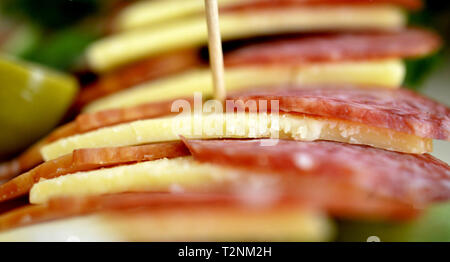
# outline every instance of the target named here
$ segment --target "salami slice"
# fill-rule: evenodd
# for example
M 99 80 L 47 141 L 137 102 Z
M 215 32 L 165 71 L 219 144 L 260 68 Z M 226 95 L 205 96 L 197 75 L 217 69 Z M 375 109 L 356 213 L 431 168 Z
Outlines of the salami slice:
M 78 216 L 100 211 L 125 210 L 139 207 L 144 208 L 144 207 L 173 206 L 182 206 L 187 204 L 191 205 L 201 204 L 205 205 L 210 204 L 221 204 L 230 203 L 232 199 L 225 195 L 208 194 L 207 197 L 203 194 L 184 194 L 152 193 L 126 193 L 122 194 L 107 195 L 91 197 L 71 198 L 59 198 L 50 200 L 48 203 L 41 205 L 29 205 L 0 216 L 0 231 L 26 225 L 47 221 L 75 216 Z
M 441 40 L 438 35 L 431 32 L 416 28 L 393 32 L 349 33 L 339 33 L 292 37 L 281 40 L 271 41 L 250 45 L 239 49 L 226 55 L 225 62 L 227 66 L 259 65 L 266 64 L 282 64 L 280 65 L 293 64 L 298 65 L 302 64 L 335 61 L 351 61 L 396 58 L 410 58 L 424 56 L 437 50 L 441 45 Z
M 232 95 L 230 100 L 241 100 L 245 102 L 251 100 L 258 101 L 262 100 L 269 101 L 275 100 L 279 101 L 279 109 L 284 112 L 308 114 L 324 117 L 341 119 L 369 125 L 381 128 L 385 128 L 426 138 L 450 140 L 450 109 L 444 105 L 406 89 L 397 89 L 393 90 L 374 88 L 355 88 L 351 86 L 337 86 L 285 86 L 263 90 L 259 88 L 241 95 Z M 272 103 L 268 102 L 269 109 Z
M 43 205 L 31 205 L 20 208 L 0 216 L 0 231 L 22 226 L 58 219 L 89 214 L 97 212 L 125 212 L 129 210 L 146 210 L 150 212 L 165 209 L 173 209 L 180 210 L 203 207 L 209 208 L 218 207 L 230 207 L 241 211 L 260 209 L 268 209 L 277 212 L 277 208 L 290 207 L 294 209 L 299 208 L 307 210 L 325 210 L 330 214 L 341 217 L 360 218 L 378 218 L 402 220 L 415 218 L 421 211 L 409 205 L 387 199 L 362 197 L 354 194 L 348 194 L 349 190 L 333 198 L 328 193 L 327 188 L 314 188 L 322 194 L 299 197 L 281 196 L 263 205 L 248 201 L 245 196 L 226 192 L 156 193 L 130 193 L 84 197 L 55 198 Z
M 321 179 L 331 184 L 342 183 L 347 186 L 348 190 L 362 190 L 366 192 L 366 196 L 381 196 L 418 206 L 435 201 L 450 200 L 450 167 L 445 163 L 434 158 L 428 154 L 420 155 L 406 154 L 362 146 L 323 141 L 311 142 L 304 142 L 280 140 L 275 146 L 266 146 L 259 140 L 218 140 L 214 141 L 202 140 L 190 140 L 186 142 L 195 159 L 199 161 L 244 168 L 261 172 L 272 172 L 284 175 Z M 298 185 L 293 184 L 294 190 Z M 311 187 L 315 184 L 308 183 Z M 335 197 L 339 197 L 338 193 Z
M 63 156 L 54 160 L 48 161 L 25 173 L 9 181 L 4 184 L 0 185 L 0 203 L 27 194 L 33 185 L 43 179 L 49 179 L 57 177 L 82 171 L 87 171 L 101 168 L 145 161 L 149 161 L 164 158 L 171 158 L 189 155 L 189 153 L 185 146 L 180 142 L 170 142 L 157 144 L 127 147 L 104 148 L 82 149 L 76 150 L 71 154 Z
M 148 81 L 178 73 L 202 64 L 196 50 L 183 50 L 159 57 L 155 58 L 146 59 L 102 76 L 100 78 L 97 82 L 82 89 L 75 102 L 75 106 L 80 109 L 87 104 L 99 98 L 142 83 Z
M 43 162 L 43 159 L 40 152 L 41 147 L 47 143 L 46 140 L 42 140 L 28 149 L 17 157 L 11 160 L 6 162 L 0 163 L 0 185 L 4 181 L 8 180 L 20 174 L 29 170 L 34 167 Z
M 272 8 L 280 7 L 299 6 L 335 6 L 340 5 L 344 6 L 367 5 L 377 5 L 388 4 L 400 6 L 407 9 L 412 10 L 420 10 L 423 6 L 422 1 L 418 0 L 251 0 L 249 1 L 242 1 L 242 3 L 238 3 L 229 7 L 221 9 L 224 11 L 237 11 L 248 10 Z
M 164 101 L 144 104 L 133 107 L 127 108 L 112 109 L 98 112 L 81 114 L 76 119 L 76 123 L 79 133 L 83 133 L 89 131 L 105 127 L 138 120 L 154 118 L 173 114 L 172 110 L 172 105 L 175 100 Z M 195 99 L 191 98 L 179 98 L 189 102 L 192 107 Z M 66 136 L 62 136 L 61 138 Z
M 63 138 L 101 128 L 143 119 L 147 119 L 159 117 L 172 114 L 171 107 L 174 100 L 165 101 L 145 104 L 129 108 L 113 109 L 91 113 L 87 113 L 78 115 L 75 121 L 69 123 L 56 129 L 47 137 L 38 143 L 31 147 L 21 155 L 11 161 L 0 164 L 0 180 L 7 180 L 27 171 L 43 162 L 40 152 L 41 147 L 49 143 L 57 140 Z M 186 101 L 193 104 L 193 98 L 182 98 Z

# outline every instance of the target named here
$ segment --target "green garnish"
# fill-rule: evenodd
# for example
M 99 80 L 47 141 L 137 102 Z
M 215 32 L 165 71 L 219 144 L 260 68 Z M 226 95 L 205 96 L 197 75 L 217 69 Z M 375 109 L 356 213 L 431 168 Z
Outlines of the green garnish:
M 363 222 L 341 221 L 339 224 L 339 241 L 367 241 L 368 238 L 372 236 L 378 237 L 383 242 L 450 242 L 450 202 L 445 203 L 437 204 L 430 208 L 421 216 L 413 221 L 400 223 L 376 222 Z

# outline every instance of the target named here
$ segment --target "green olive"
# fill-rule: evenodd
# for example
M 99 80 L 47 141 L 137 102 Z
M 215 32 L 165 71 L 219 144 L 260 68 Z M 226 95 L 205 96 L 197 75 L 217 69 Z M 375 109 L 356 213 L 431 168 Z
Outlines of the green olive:
M 22 150 L 46 134 L 57 125 L 71 104 L 73 99 L 77 92 L 78 86 L 76 79 L 71 76 L 48 69 L 41 66 L 22 61 L 17 59 L 0 55 L 0 158 L 5 158 Z

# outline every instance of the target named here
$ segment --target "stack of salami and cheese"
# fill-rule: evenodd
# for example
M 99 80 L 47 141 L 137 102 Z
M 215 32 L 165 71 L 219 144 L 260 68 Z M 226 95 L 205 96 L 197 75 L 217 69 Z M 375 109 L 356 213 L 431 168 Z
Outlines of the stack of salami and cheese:
M 228 96 L 224 105 L 210 100 L 213 92 L 212 79 L 204 49 L 207 43 L 207 33 L 202 0 L 173 0 L 168 1 L 140 1 L 123 8 L 112 20 L 110 34 L 93 44 L 85 53 L 91 69 L 99 75 L 98 80 L 82 90 L 75 105 L 83 111 L 73 121 L 60 127 L 15 159 L 0 168 L 0 177 L 9 180 L 0 186 L 0 201 L 5 204 L 26 195 L 28 204 L 0 215 L 0 240 L 53 240 L 62 241 L 74 239 L 93 241 L 234 241 L 238 240 L 329 241 L 342 238 L 341 221 L 369 221 L 375 223 L 413 224 L 425 217 L 431 208 L 447 204 L 450 199 L 450 169 L 448 164 L 431 156 L 433 139 L 450 140 L 450 108 L 402 87 L 407 72 L 403 60 L 429 56 L 440 50 L 440 37 L 426 29 L 407 27 L 407 12 L 421 9 L 422 3 L 417 0 L 219 0 L 221 29 L 225 47 L 226 85 Z M 371 232 L 362 235 L 365 241 Z

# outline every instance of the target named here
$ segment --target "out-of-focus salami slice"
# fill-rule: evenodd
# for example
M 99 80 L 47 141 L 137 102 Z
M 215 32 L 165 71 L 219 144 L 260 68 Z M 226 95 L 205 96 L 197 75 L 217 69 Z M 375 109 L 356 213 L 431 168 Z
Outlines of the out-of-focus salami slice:
M 181 210 L 185 208 L 212 207 L 234 207 L 242 210 L 267 209 L 273 209 L 275 213 L 279 207 L 300 207 L 306 210 L 316 210 L 340 217 L 397 219 L 401 220 L 414 218 L 421 211 L 411 206 L 387 199 L 377 198 L 368 198 L 361 195 L 356 195 L 347 190 L 334 197 L 327 191 L 329 187 L 324 188 L 314 188 L 318 193 L 313 195 L 309 194 L 298 195 L 294 197 L 285 195 L 272 198 L 270 202 L 261 203 L 248 201 L 247 196 L 228 192 L 156 193 L 129 193 L 88 197 L 73 197 L 53 199 L 43 205 L 30 205 L 7 213 L 0 216 L 0 231 L 46 221 L 106 211 L 117 211 L 122 212 L 139 208 L 141 210 L 174 209 Z M 263 191 L 259 197 L 264 198 Z
M 76 150 L 71 154 L 63 156 L 54 160 L 48 161 L 25 173 L 9 181 L 4 184 L 0 185 L 0 203 L 28 193 L 33 185 L 43 179 L 49 179 L 78 172 L 92 170 L 100 168 L 145 161 L 149 161 L 164 158 L 171 158 L 189 155 L 189 152 L 182 142 L 170 142 L 165 143 L 127 147 L 104 148 L 82 149 Z
M 417 206 L 431 202 L 450 199 L 450 167 L 445 163 L 438 160 L 427 154 L 421 155 L 406 154 L 362 146 L 323 141 L 311 142 L 303 142 L 279 140 L 275 146 L 268 146 L 260 140 L 228 140 L 222 141 L 190 140 L 186 142 L 192 154 L 196 160 L 266 172 L 270 172 L 312 178 L 321 178 L 331 183 L 345 183 L 351 191 L 354 188 L 364 190 L 368 196 L 372 195 L 386 197 Z
M 0 163 L 0 185 L 2 180 L 6 181 L 20 174 L 29 170 L 34 167 L 43 162 L 43 159 L 40 153 L 40 148 L 48 142 L 44 139 L 44 140 L 40 141 L 34 145 L 17 157 L 11 160 L 6 162 Z
M 29 205 L 15 210 L 0 216 L 0 231 L 12 228 L 51 220 L 60 219 L 73 216 L 78 216 L 95 212 L 100 211 L 123 210 L 137 208 L 145 208 L 163 206 L 181 206 L 201 204 L 203 205 L 232 203 L 232 196 L 213 194 L 198 194 L 154 193 L 123 193 L 125 194 L 106 195 L 90 197 L 71 197 L 53 199 L 42 205 Z
M 417 10 L 421 9 L 423 5 L 421 0 L 252 0 L 250 1 L 242 1 L 242 3 L 238 3 L 229 7 L 222 9 L 224 11 L 233 11 L 261 9 L 274 8 L 278 7 L 313 6 L 344 6 L 367 5 L 380 5 L 387 4 L 400 6 L 407 9 L 412 10 Z
M 80 132 L 77 123 L 71 122 L 67 124 L 57 128 L 48 136 L 39 141 L 17 157 L 9 161 L 0 164 L 0 180 L 8 180 L 13 178 L 20 174 L 29 170 L 33 168 L 43 162 L 43 159 L 40 152 L 41 147 L 45 145 L 50 142 L 54 141 L 60 138 L 69 136 L 74 135 Z
M 154 118 L 173 114 L 171 110 L 174 99 L 165 101 L 150 103 L 128 108 L 113 109 L 91 113 L 80 114 L 76 119 L 76 123 L 78 128 L 79 133 L 82 133 L 100 128 L 119 124 L 138 120 Z M 192 106 L 194 101 L 193 98 L 181 98 L 185 101 L 189 102 Z
M 79 109 L 85 105 L 99 98 L 142 83 L 148 81 L 167 76 L 173 74 L 181 72 L 199 65 L 202 63 L 196 51 L 194 50 L 185 50 L 155 58 L 147 59 L 126 67 L 122 68 L 103 76 L 95 83 L 82 89 L 74 105 Z
M 377 127 L 384 128 L 415 135 L 420 137 L 446 140 L 450 140 L 450 109 L 444 105 L 406 89 L 391 90 L 375 88 L 354 88 L 350 86 L 308 86 L 284 86 L 274 89 L 256 89 L 241 95 L 233 95 L 230 99 L 247 101 L 252 100 L 258 101 L 263 100 L 269 101 L 267 105 L 270 109 L 270 101 L 275 100 L 279 101 L 279 109 L 284 112 L 299 113 L 346 120 Z
M 227 66 L 257 65 L 266 64 L 301 64 L 336 61 L 351 61 L 396 58 L 408 58 L 424 56 L 437 50 L 441 45 L 441 40 L 438 35 L 431 32 L 420 29 L 406 29 L 401 31 L 389 32 L 353 33 L 346 33 L 324 34 L 308 36 L 301 36 L 251 45 L 239 49 L 226 55 L 225 62 Z

